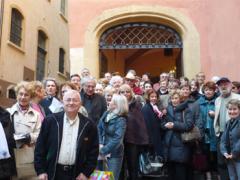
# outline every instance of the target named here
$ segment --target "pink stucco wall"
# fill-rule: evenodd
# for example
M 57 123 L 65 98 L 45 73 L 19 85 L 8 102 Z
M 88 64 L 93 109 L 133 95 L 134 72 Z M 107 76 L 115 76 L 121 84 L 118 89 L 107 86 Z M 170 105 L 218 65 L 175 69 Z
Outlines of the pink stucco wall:
M 200 35 L 200 40 L 201 68 L 206 74 L 208 78 L 212 77 L 213 75 L 226 76 L 234 80 L 240 80 L 239 74 L 240 66 L 240 60 L 237 60 L 240 56 L 240 0 L 232 0 L 228 1 L 224 0 L 153 0 L 100 0 L 69 0 L 69 13 L 70 35 L 70 48 L 84 47 L 84 36 L 86 29 L 90 22 L 104 11 L 113 8 L 131 5 L 156 5 L 173 8 L 190 18 Z

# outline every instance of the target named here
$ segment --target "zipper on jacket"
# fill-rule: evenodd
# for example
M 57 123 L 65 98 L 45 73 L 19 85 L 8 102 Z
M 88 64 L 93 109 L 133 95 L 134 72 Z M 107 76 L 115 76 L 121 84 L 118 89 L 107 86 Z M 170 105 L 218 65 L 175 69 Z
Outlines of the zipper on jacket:
M 59 141 L 60 137 L 59 136 L 59 124 L 56 119 L 54 115 L 54 118 L 57 124 L 58 130 L 58 147 L 56 159 L 55 163 L 55 167 L 53 176 L 52 180 L 54 180 L 56 171 L 57 163 L 59 155 L 59 145 L 60 147 L 59 143 L 60 145 Z

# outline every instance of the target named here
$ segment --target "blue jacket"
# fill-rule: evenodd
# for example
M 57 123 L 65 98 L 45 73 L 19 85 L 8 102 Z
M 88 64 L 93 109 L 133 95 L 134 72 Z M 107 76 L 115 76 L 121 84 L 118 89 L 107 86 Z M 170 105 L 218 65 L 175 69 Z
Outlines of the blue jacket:
M 226 127 L 223 133 L 221 138 L 220 149 L 222 154 L 226 153 L 231 154 L 233 155 L 233 159 L 240 162 L 240 116 L 233 120 L 235 121 L 230 120 L 227 122 Z
M 214 123 L 214 117 L 210 117 L 208 112 L 211 110 L 211 111 L 215 111 L 215 101 L 216 97 L 212 98 L 214 99 L 208 100 L 204 97 L 206 96 L 203 96 L 199 98 L 198 101 L 197 101 L 200 107 L 200 118 L 203 123 L 204 127 L 204 141 L 205 143 L 210 145 L 210 151 L 216 151 L 217 149 L 217 140 L 215 134 L 213 123 Z
M 56 170 L 57 161 L 58 161 L 63 132 L 63 128 L 64 112 L 59 112 L 59 113 L 48 115 L 44 120 L 42 124 L 41 130 L 36 144 L 34 156 L 34 161 L 35 169 L 38 175 L 44 173 L 48 173 L 48 180 L 53 180 L 55 176 Z M 88 177 L 89 177 L 96 167 L 97 163 L 97 160 L 99 149 L 97 129 L 94 123 L 84 116 L 79 113 L 78 115 L 80 120 L 79 125 L 77 142 L 76 155 L 76 160 L 74 168 L 73 174 L 75 178 L 81 173 Z
M 169 161 L 176 162 L 185 163 L 189 161 L 190 155 L 190 148 L 188 144 L 187 143 L 183 143 L 181 137 L 181 133 L 190 131 L 193 127 L 194 123 L 192 117 L 192 113 L 185 103 L 178 106 L 177 106 L 175 110 L 171 104 L 167 107 L 167 113 L 165 121 L 162 125 L 163 129 L 165 129 L 164 142 L 164 154 L 165 158 Z M 173 129 L 166 129 L 164 125 L 168 122 L 173 122 L 174 124 Z M 184 116 L 184 121 L 183 119 Z
M 105 112 L 101 118 L 98 126 L 99 140 L 99 144 L 103 144 L 105 146 L 104 147 L 100 149 L 100 154 L 104 155 L 111 154 L 111 157 L 115 157 L 114 158 L 123 156 L 124 148 L 123 142 L 124 136 L 126 129 L 126 118 L 123 116 L 116 116 L 111 119 L 107 122 L 106 123 L 106 118 L 109 112 L 107 112 L 109 111 Z

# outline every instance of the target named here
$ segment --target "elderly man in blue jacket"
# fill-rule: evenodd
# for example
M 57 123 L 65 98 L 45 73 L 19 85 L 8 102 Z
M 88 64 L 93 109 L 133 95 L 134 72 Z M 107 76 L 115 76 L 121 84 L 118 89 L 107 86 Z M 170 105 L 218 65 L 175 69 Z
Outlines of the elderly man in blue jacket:
M 95 168 L 97 163 L 98 152 L 99 152 L 98 145 L 99 147 L 97 129 L 94 123 L 90 120 L 78 112 L 81 105 L 80 97 L 79 92 L 72 90 L 68 90 L 64 95 L 63 99 L 64 107 L 64 111 L 59 113 L 49 115 L 44 119 L 38 139 L 36 144 L 34 161 L 35 169 L 40 180 L 71 180 L 75 179 L 80 180 L 87 180 Z

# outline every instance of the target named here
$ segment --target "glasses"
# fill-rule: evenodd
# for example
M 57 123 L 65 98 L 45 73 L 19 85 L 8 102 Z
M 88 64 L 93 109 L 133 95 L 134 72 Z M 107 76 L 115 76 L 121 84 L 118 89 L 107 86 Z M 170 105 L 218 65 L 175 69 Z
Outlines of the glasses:
M 122 94 L 126 93 L 130 93 L 130 91 L 121 91 L 118 93 Z
M 71 103 L 79 103 L 80 102 L 79 99 L 72 98 L 68 98 L 64 100 L 65 102 L 69 103 L 73 102 Z

